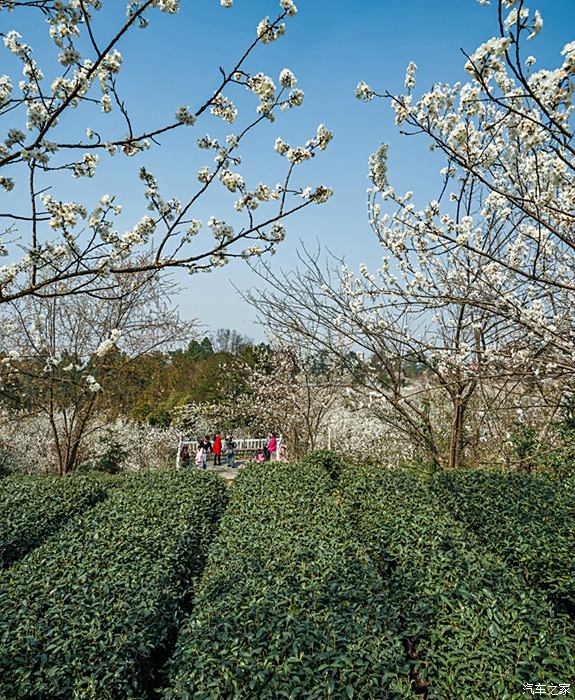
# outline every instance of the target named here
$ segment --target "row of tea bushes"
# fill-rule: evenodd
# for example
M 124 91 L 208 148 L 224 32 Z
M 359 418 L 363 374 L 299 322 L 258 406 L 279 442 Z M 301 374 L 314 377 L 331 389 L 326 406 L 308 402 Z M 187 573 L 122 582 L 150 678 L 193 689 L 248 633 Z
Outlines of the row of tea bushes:
M 571 683 L 575 678 L 575 630 L 567 615 L 559 615 L 544 597 L 527 586 L 521 577 L 493 554 L 487 552 L 473 535 L 453 519 L 419 479 L 403 473 L 365 467 L 345 469 L 340 479 L 343 504 L 358 539 L 365 544 L 386 585 L 390 603 L 396 606 L 404 633 L 404 642 L 412 658 L 414 691 L 428 690 L 427 700 L 493 698 L 499 700 L 518 697 L 525 683 Z
M 0 569 L 21 558 L 60 528 L 70 517 L 87 509 L 106 496 L 107 481 L 103 477 L 94 476 L 86 477 L 76 476 L 71 478 L 14 476 L 5 478 L 0 481 Z
M 558 484 L 529 475 L 477 470 L 440 473 L 432 480 L 431 487 L 437 498 L 447 505 L 452 513 L 485 545 L 518 569 L 530 585 L 547 592 L 560 609 L 567 609 L 575 618 L 575 503 L 570 495 Z
M 195 601 L 193 612 L 181 630 L 171 665 L 165 699 L 215 698 L 302 698 L 410 698 L 405 655 L 379 577 L 370 560 L 350 530 L 332 493 L 333 482 L 321 465 L 270 463 L 249 467 L 238 476 Z
M 71 520 L 60 532 L 0 576 L 0 697 L 13 699 L 125 699 L 145 697 L 150 685 L 155 683 L 156 663 L 167 653 L 183 613 L 182 605 L 193 593 L 194 582 L 199 577 L 226 500 L 226 486 L 216 475 L 193 472 L 151 473 L 123 478 L 104 502 Z

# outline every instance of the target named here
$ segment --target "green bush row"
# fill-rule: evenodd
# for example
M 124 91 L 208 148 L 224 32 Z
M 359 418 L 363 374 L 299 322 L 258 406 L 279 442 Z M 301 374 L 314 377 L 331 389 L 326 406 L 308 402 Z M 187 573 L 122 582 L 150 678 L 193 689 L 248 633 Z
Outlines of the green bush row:
M 62 526 L 64 522 L 74 515 L 82 512 L 104 498 L 106 494 L 106 480 L 95 477 L 75 477 L 67 478 L 10 476 L 0 481 L 0 568 L 7 566 L 22 557 Z
M 575 618 L 575 502 L 562 486 L 530 475 L 505 473 L 496 471 L 458 471 L 438 474 L 431 482 L 432 491 L 450 510 L 486 546 L 517 568 L 531 586 L 544 589 L 560 609 L 567 609 Z
M 317 449 L 305 456 L 301 461 L 302 464 L 318 466 L 324 469 L 334 481 L 338 481 L 343 465 L 341 458 L 331 450 Z
M 571 683 L 575 677 L 575 631 L 569 617 L 557 614 L 544 596 L 526 586 L 524 580 L 501 560 L 484 549 L 475 537 L 453 519 L 417 477 L 390 470 L 359 467 L 345 470 L 339 480 L 346 514 L 359 540 L 365 544 L 382 577 L 391 604 L 395 606 L 401 621 L 404 643 L 412 660 L 413 689 L 417 692 L 426 691 L 428 700 L 503 699 L 520 697 L 524 683 Z
M 204 566 L 207 549 L 225 505 L 226 487 L 222 480 L 210 473 L 150 473 L 124 478 L 103 503 L 70 521 L 60 532 L 0 576 L 0 697 L 13 699 L 128 699 L 145 697 L 155 680 L 156 665 L 167 652 L 183 613 L 182 608 Z
M 333 483 L 323 467 L 312 464 L 287 464 L 271 462 L 249 467 L 239 475 L 195 599 L 193 611 L 179 635 L 175 654 L 171 662 L 165 699 L 216 698 L 264 699 L 269 698 L 409 698 L 407 675 L 407 664 L 377 571 L 349 529 L 332 491 Z

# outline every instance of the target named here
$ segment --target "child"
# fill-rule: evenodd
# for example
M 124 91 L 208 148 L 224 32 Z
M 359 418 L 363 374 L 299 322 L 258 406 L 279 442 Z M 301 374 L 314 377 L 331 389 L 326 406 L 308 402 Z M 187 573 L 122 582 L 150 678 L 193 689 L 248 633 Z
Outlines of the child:
M 205 470 L 207 467 L 207 456 L 208 450 L 204 440 L 200 439 L 198 442 L 198 444 L 195 461 L 197 467 Z

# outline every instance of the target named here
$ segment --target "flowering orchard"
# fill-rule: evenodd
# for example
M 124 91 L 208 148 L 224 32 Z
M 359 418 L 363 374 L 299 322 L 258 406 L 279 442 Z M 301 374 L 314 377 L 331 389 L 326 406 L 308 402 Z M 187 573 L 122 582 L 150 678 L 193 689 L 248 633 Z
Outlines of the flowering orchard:
M 135 472 L 174 467 L 178 441 L 178 432 L 172 428 L 160 428 L 141 424 L 122 418 L 111 420 L 96 414 L 91 416 L 87 423 L 77 450 L 77 459 L 79 466 L 96 466 L 103 461 L 110 452 L 110 446 L 114 447 L 117 458 L 114 467 L 123 472 Z M 56 412 L 52 418 L 40 412 L 33 416 L 13 416 L 3 415 L 0 424 L 0 442 L 2 446 L 3 456 L 12 472 L 36 475 L 58 474 L 60 470 L 60 456 L 57 439 L 63 440 L 66 435 L 66 414 Z
M 432 149 L 444 154 L 439 197 L 417 209 L 414 192 L 396 193 L 388 178 L 388 147 L 385 143 L 369 159 L 368 215 L 370 224 L 384 250 L 382 264 L 375 272 L 361 264 L 358 275 L 344 265 L 335 274 L 323 268 L 317 256 L 303 255 L 303 269 L 277 280 L 266 265 L 259 269 L 268 290 L 250 295 L 269 325 L 299 333 L 312 347 L 339 356 L 355 374 L 358 400 L 379 414 L 392 428 L 400 430 L 434 462 L 453 467 L 478 456 L 488 441 L 510 442 L 510 413 L 521 424 L 530 412 L 540 440 L 546 438 L 566 392 L 571 391 L 575 366 L 574 286 L 575 250 L 575 152 L 573 148 L 573 91 L 575 87 L 575 41 L 561 49 L 562 64 L 554 70 L 536 70 L 536 58 L 526 54 L 525 44 L 535 40 L 544 23 L 540 12 L 530 13 L 522 0 L 499 0 L 497 7 L 499 33 L 466 57 L 467 84 L 440 84 L 416 100 L 416 65 L 408 64 L 403 95 L 380 92 L 360 81 L 355 96 L 367 102 L 379 97 L 388 100 L 395 111 L 397 125 L 410 135 L 426 136 Z M 433 406 L 448 407 L 448 422 L 437 420 Z M 368 363 L 358 362 L 353 349 L 369 354 Z M 424 379 L 414 384 L 409 377 L 414 371 Z
M 110 388 L 128 371 L 131 364 L 139 357 L 187 340 L 194 333 L 194 324 L 182 321 L 169 301 L 174 285 L 156 274 L 138 272 L 117 276 L 113 293 L 103 289 L 97 297 L 88 294 L 56 296 L 47 299 L 30 296 L 0 305 L 0 318 L 6 343 L 11 349 L 0 365 L 0 378 L 6 405 L 17 410 L 20 420 L 25 416 L 37 416 L 44 419 L 45 454 L 55 456 L 58 474 L 66 474 L 75 470 L 81 462 L 87 436 L 107 419 L 102 408 L 102 388 Z M 7 414 L 5 420 L 10 421 L 15 419 Z M 30 427 L 33 422 L 23 422 Z
M 285 235 L 284 219 L 311 204 L 322 204 L 332 193 L 326 186 L 304 187 L 294 183 L 296 168 L 327 146 L 333 134 L 322 124 L 304 145 L 289 145 L 278 136 L 275 148 L 286 164 L 276 184 L 248 183 L 240 173 L 241 151 L 246 135 L 263 122 L 274 120 L 277 113 L 301 106 L 304 96 L 295 76 L 287 67 L 275 79 L 261 71 L 248 73 L 247 62 L 259 47 L 279 39 L 298 10 L 292 0 L 280 0 L 277 18 L 262 18 L 234 65 L 221 70 L 221 81 L 206 95 L 197 95 L 192 105 L 176 105 L 158 124 L 143 127 L 144 115 L 131 113 L 122 94 L 123 43 L 127 34 L 140 31 L 152 32 L 157 12 L 175 15 L 180 11 L 180 0 L 135 0 L 127 3 L 127 16 L 104 36 L 97 30 L 114 19 L 114 3 L 97 0 L 0 1 L 1 16 L 37 32 L 47 25 L 46 42 L 38 53 L 17 30 L 2 31 L 5 74 L 0 75 L 0 183 L 11 211 L 1 214 L 4 225 L 0 230 L 0 253 L 8 258 L 0 270 L 0 301 L 5 302 L 32 294 L 48 296 L 113 286 L 116 274 L 181 267 L 192 273 L 214 270 L 234 258 L 247 258 L 274 251 Z M 80 202 L 68 199 L 71 179 L 94 178 L 100 166 L 114 158 L 138 158 L 141 163 L 139 174 L 148 209 L 124 231 L 121 226 L 122 193 L 103 193 Z M 159 139 L 190 128 L 197 132 L 198 166 L 183 197 L 166 194 L 154 172 L 154 159 L 161 156 Z M 221 211 L 204 221 L 197 218 L 198 201 L 211 189 L 220 187 L 236 196 L 227 219 Z M 213 120 L 222 120 L 231 130 L 223 139 L 212 138 L 204 131 Z M 255 98 L 254 110 L 241 114 L 233 99 L 246 91 Z M 38 54 L 53 53 L 53 64 L 42 65 Z M 222 12 L 232 7 L 232 0 L 221 0 Z M 76 127 L 79 118 L 87 128 L 81 134 Z

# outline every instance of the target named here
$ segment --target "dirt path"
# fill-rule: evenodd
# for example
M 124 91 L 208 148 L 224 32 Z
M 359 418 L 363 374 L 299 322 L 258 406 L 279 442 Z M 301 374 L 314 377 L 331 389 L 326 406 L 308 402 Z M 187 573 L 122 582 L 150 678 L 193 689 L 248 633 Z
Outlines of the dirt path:
M 236 464 L 235 468 L 228 468 L 227 465 L 223 464 L 220 466 L 214 466 L 212 462 L 208 462 L 207 469 L 209 471 L 213 471 L 228 480 L 233 480 L 241 470 L 242 466 L 245 464 L 245 460 L 238 460 L 234 463 Z

